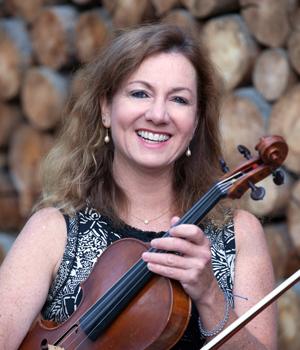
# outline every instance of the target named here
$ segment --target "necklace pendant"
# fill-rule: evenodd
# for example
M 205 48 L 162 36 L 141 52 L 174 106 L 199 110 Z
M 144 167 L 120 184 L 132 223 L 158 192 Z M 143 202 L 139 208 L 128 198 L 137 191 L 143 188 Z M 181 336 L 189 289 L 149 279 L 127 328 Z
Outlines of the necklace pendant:
M 144 222 L 145 225 L 148 225 L 149 224 L 149 220 L 145 219 Z

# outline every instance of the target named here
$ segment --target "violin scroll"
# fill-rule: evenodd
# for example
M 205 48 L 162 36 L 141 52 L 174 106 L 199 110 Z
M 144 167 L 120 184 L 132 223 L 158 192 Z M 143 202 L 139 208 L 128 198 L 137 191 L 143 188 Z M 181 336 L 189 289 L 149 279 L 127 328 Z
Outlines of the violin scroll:
M 288 153 L 288 146 L 284 139 L 280 136 L 277 135 L 273 136 L 265 136 L 261 138 L 259 142 L 254 148 L 259 152 L 257 156 L 253 157 L 248 149 L 244 146 L 240 145 L 238 148 L 239 152 L 243 154 L 247 161 L 234 170 L 226 173 L 223 178 L 223 183 L 229 182 L 230 184 L 229 188 L 226 187 L 226 196 L 235 199 L 239 198 L 249 189 L 251 189 L 251 197 L 255 200 L 259 200 L 263 198 L 265 193 L 264 189 L 261 187 L 256 187 L 254 184 L 260 181 L 269 175 L 273 173 L 273 179 L 276 185 L 279 185 L 283 183 L 284 177 L 283 172 L 276 170 L 284 161 Z

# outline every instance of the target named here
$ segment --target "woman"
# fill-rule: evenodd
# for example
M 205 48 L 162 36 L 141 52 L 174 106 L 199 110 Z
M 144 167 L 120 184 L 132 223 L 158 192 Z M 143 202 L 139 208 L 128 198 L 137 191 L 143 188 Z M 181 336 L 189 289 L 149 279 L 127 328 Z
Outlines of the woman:
M 57 144 L 46 161 L 44 195 L 41 207 L 27 222 L 1 268 L 0 283 L 0 349 L 17 349 L 37 315 L 41 312 L 44 318 L 62 322 L 70 316 L 80 301 L 81 296 L 79 284 L 87 278 L 97 259 L 110 243 L 124 237 L 132 237 L 151 242 L 151 246 L 171 253 L 143 253 L 142 257 L 151 271 L 178 281 L 193 301 L 192 315 L 185 334 L 172 349 L 196 349 L 245 312 L 273 288 L 272 268 L 262 228 L 253 216 L 243 211 L 214 210 L 200 226 L 190 224 L 173 226 L 177 221 L 219 176 L 218 163 L 221 154 L 218 136 L 218 97 L 213 70 L 201 44 L 187 33 L 175 26 L 156 24 L 121 33 L 82 73 L 82 94 L 71 96 L 66 115 L 65 127 Z M 276 317 L 273 305 L 252 321 L 225 344 L 223 349 L 276 349 Z M 171 227 L 170 238 L 160 238 Z

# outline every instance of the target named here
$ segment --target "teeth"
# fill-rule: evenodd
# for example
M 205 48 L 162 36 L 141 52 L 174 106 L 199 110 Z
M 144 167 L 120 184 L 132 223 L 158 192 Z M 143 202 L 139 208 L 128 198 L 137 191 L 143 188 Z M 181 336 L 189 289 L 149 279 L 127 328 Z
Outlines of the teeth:
M 154 133 L 142 130 L 141 130 L 137 132 L 138 135 L 147 140 L 155 142 L 163 142 L 169 139 L 171 137 L 168 135 L 164 134 Z

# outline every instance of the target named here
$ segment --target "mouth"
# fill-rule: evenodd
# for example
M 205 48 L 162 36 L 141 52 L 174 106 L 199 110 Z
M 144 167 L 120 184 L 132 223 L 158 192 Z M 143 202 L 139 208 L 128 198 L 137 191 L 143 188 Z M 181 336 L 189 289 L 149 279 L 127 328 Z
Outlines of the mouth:
M 160 143 L 168 141 L 171 137 L 171 135 L 166 133 L 160 133 L 152 132 L 144 130 L 138 130 L 137 133 L 137 135 L 143 139 L 148 142 L 155 143 Z

